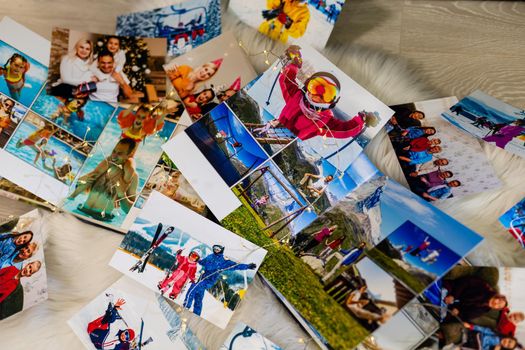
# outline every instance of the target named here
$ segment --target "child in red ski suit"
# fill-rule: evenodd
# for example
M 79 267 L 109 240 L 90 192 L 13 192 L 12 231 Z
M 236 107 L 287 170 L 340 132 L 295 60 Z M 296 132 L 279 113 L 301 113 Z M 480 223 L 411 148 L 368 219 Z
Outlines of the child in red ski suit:
M 189 280 L 193 283 L 195 283 L 195 276 L 197 269 L 197 263 L 200 258 L 200 254 L 196 251 L 191 251 L 188 257 L 180 255 L 183 250 L 179 249 L 176 256 L 177 262 L 177 267 L 171 274 L 171 275 L 159 283 L 159 287 L 162 293 L 164 293 L 168 290 L 170 285 L 173 283 L 172 290 L 169 295 L 170 298 L 175 299 L 180 293 L 185 284 Z

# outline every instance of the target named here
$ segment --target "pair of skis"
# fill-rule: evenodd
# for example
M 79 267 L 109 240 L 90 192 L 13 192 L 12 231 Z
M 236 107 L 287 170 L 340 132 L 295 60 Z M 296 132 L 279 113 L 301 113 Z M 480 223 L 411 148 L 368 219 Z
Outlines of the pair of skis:
M 168 235 L 174 231 L 174 227 L 170 226 L 161 234 L 163 228 L 163 224 L 159 223 L 156 230 L 154 237 L 151 243 L 149 248 L 142 256 L 130 269 L 131 272 L 137 271 L 139 273 L 143 273 L 148 261 L 153 253 L 168 236 Z

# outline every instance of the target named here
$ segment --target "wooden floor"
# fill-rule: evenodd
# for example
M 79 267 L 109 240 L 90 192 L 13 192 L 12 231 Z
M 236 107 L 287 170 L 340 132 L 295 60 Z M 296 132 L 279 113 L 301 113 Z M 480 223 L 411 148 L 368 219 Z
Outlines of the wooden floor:
M 380 49 L 407 59 L 412 67 L 420 72 L 423 78 L 439 92 L 437 97 L 456 95 L 460 98 L 472 91 L 479 88 L 520 108 L 525 108 L 525 2 L 515 1 L 476 1 L 388 0 L 348 0 L 329 42 L 330 47 L 344 41 Z M 102 33 L 114 32 L 116 15 L 139 10 L 150 9 L 176 2 L 167 0 L 24 0 L 14 5 L 13 1 L 0 0 L 0 13 L 11 17 L 47 38 L 53 26 L 60 26 Z

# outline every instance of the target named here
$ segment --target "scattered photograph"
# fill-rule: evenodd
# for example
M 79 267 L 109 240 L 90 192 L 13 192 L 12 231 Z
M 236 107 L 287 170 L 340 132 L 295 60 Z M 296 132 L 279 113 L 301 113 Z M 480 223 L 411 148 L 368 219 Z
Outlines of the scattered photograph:
M 395 276 L 417 294 L 423 292 L 426 287 L 446 272 L 462 258 L 447 247 L 410 221 L 406 221 L 386 238 L 367 253 L 371 259 L 391 274 Z
M 525 227 L 525 198 L 524 198 L 514 206 L 502 215 L 499 219 L 500 222 L 508 231 L 519 243 L 521 247 L 525 248 L 525 239 L 524 235 Z
M 93 101 L 88 98 L 65 98 L 58 96 L 48 95 L 46 89 L 43 89 L 31 108 L 36 113 L 59 126 L 79 138 L 93 144 L 96 142 L 116 108 L 109 103 L 98 101 Z
M 4 147 L 7 142 L 14 132 L 16 128 L 19 123 L 23 118 L 27 112 L 27 108 L 7 96 L 0 93 L 0 148 Z
M 20 124 L 5 147 L 5 150 L 49 176 L 67 185 L 70 185 L 79 171 L 91 150 L 92 146 L 85 141 L 79 139 L 34 113 L 30 111 Z
M 226 32 L 182 56 L 175 58 L 163 66 L 169 80 L 183 102 L 187 111 L 194 120 L 200 119 L 218 105 L 237 93 L 244 86 L 257 77 L 256 73 L 243 49 L 239 45 L 232 32 Z
M 162 66 L 165 62 L 167 44 L 165 38 L 143 38 L 96 34 L 60 28 L 53 28 L 50 62 L 46 88 L 49 95 L 59 96 L 65 99 L 87 99 L 114 103 L 121 102 L 135 103 L 144 102 L 157 102 L 162 97 L 166 96 L 166 81 Z
M 19 200 L 30 204 L 44 207 L 48 209 L 56 208 L 52 204 L 46 201 L 34 194 L 17 185 L 5 178 L 0 177 L 0 196 L 1 196 L 15 200 Z
M 206 117 L 201 119 L 185 130 L 185 134 L 189 137 L 204 156 L 222 178 L 228 186 L 232 186 L 255 169 L 269 158 L 266 153 L 255 140 L 241 122 L 227 105 L 222 103 L 211 111 Z
M 119 107 L 112 118 L 106 125 L 92 151 L 82 168 L 63 204 L 63 208 L 75 214 L 102 222 L 117 227 L 121 226 L 161 156 L 162 152 L 160 147 L 171 137 L 176 125 L 175 121 L 169 119 L 169 103 L 131 105 L 127 108 Z
M 243 350 L 247 349 L 268 350 L 281 350 L 283 349 L 265 337 L 249 326 L 242 323 L 238 323 L 233 330 L 219 350 Z
M 266 254 L 266 250 L 259 247 L 210 221 L 184 206 L 157 192 L 153 192 L 110 262 L 111 266 L 144 285 L 170 299 L 221 328 L 225 328 L 255 275 Z
M 44 259 L 44 240 L 41 229 L 43 220 L 36 209 L 19 217 L 10 217 L 0 223 L 0 320 L 4 319 L 46 300 L 48 296 L 46 271 Z
M 165 299 L 126 277 L 123 277 L 105 290 L 69 320 L 68 324 L 86 349 L 137 349 L 162 350 L 170 348 L 185 350 L 204 350 L 205 348 L 199 340 L 186 326 L 181 316 Z
M 162 38 L 167 38 L 168 47 L 167 56 L 179 56 L 204 43 L 221 34 L 221 9 L 219 0 L 186 0 L 169 6 L 146 11 L 124 14 L 117 17 L 116 34 L 122 36 Z
M 439 310 L 441 315 L 441 322 L 439 328 L 429 341 L 432 345 L 437 344 L 437 349 L 453 349 L 457 348 L 468 349 L 520 349 L 525 338 L 524 315 L 525 300 L 521 288 L 525 279 L 525 270 L 520 268 L 509 268 L 457 266 L 451 270 L 437 283 L 435 288 L 425 293 L 435 300 L 435 305 L 430 308 Z M 428 346 L 419 349 L 433 348 Z
M 431 202 L 483 192 L 501 186 L 500 182 L 495 173 L 478 140 L 464 133 L 449 123 L 441 117 L 441 113 L 458 100 L 454 97 L 438 99 L 394 106 L 390 107 L 396 112 L 387 125 L 388 134 L 406 179 L 412 191 L 426 200 Z
M 318 49 L 324 48 L 346 1 L 342 0 L 255 0 L 247 2 L 239 0 L 231 0 L 229 4 L 229 10 L 236 14 L 242 21 L 271 38 L 286 43 L 299 41 L 308 43 Z
M 46 66 L 24 53 L 11 46 L 0 39 L 0 62 L 2 62 L 2 67 L 0 67 L 0 92 L 4 95 L 26 107 L 30 106 L 44 84 L 48 73 Z
M 441 115 L 450 122 L 470 134 L 518 156 L 525 157 L 525 111 L 507 104 L 478 90 L 469 95 L 464 98 Z

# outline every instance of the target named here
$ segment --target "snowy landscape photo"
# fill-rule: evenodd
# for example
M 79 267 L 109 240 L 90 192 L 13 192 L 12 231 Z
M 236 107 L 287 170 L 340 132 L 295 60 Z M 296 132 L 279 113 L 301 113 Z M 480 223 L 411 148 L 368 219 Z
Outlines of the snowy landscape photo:
M 153 192 L 110 262 L 110 265 L 151 289 L 158 292 L 218 326 L 222 328 L 226 326 L 236 307 L 242 299 L 265 255 L 265 250 L 217 225 L 184 206 L 157 192 Z

